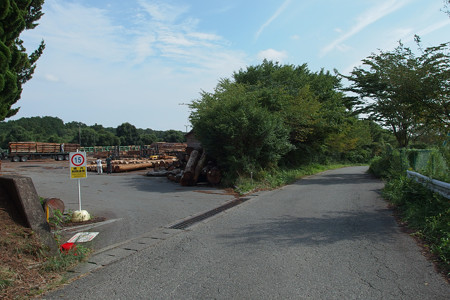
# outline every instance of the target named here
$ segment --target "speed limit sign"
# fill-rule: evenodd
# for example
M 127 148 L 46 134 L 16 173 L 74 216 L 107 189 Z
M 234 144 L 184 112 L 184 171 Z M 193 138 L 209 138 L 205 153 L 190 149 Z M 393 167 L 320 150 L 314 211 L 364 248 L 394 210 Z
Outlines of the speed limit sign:
M 86 165 L 87 167 L 86 156 L 86 152 L 70 152 L 70 178 L 73 179 L 82 178 L 86 178 L 87 176 L 87 170 Z

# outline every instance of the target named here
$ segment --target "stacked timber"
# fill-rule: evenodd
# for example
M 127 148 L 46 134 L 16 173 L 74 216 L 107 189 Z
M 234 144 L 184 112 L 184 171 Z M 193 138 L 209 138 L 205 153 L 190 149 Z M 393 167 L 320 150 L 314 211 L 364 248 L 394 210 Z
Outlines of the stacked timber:
M 9 142 L 9 151 L 12 153 L 51 153 L 70 152 L 74 152 L 79 148 L 79 144 L 65 144 L 55 143 L 33 142 Z
M 32 153 L 37 152 L 36 142 L 10 142 L 9 145 L 9 151 L 12 153 Z
M 187 148 L 185 154 L 177 156 L 179 160 L 177 162 L 178 166 L 168 172 L 167 177 L 170 180 L 179 183 L 183 186 L 193 186 L 201 182 L 206 182 L 213 185 L 219 184 L 221 180 L 221 171 L 210 161 L 208 161 L 207 153 L 201 149 L 192 149 Z
M 211 160 L 208 160 L 208 156 L 206 152 L 201 149 L 187 149 L 186 153 L 182 154 L 177 154 L 177 157 L 168 157 L 168 159 L 151 160 L 143 159 L 126 159 L 114 160 L 111 162 L 112 166 L 112 172 L 116 173 L 140 170 L 153 169 L 145 174 L 148 176 L 161 176 L 166 177 L 170 180 L 179 183 L 183 186 L 193 186 L 202 182 L 216 185 L 220 183 L 222 177 L 219 168 L 213 164 Z M 92 160 L 88 163 L 87 170 L 93 172 L 97 171 L 96 161 Z M 106 162 L 102 159 L 102 167 L 104 172 L 106 172 Z
M 80 147 L 80 145 L 78 144 L 74 144 L 70 143 L 72 144 L 63 144 L 64 150 L 66 152 L 76 152 Z
M 130 159 L 112 160 L 111 165 L 112 163 L 112 173 L 128 172 L 129 171 L 144 170 L 148 168 L 168 168 L 174 164 L 174 159 L 169 159 L 152 161 L 154 160 Z M 95 159 L 87 165 L 87 170 L 93 172 L 97 172 L 97 165 Z M 102 168 L 105 173 L 106 171 L 106 162 L 102 159 Z

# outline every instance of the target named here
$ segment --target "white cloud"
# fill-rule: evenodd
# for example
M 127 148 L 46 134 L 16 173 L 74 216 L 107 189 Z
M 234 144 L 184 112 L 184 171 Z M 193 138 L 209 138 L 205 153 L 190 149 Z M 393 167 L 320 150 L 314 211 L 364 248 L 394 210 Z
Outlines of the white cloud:
M 266 59 L 270 61 L 270 60 L 282 63 L 288 56 L 286 51 L 279 51 L 272 49 L 268 49 L 266 50 L 260 51 L 257 56 L 259 60 L 261 60 Z
M 338 45 L 337 44 L 336 48 L 338 51 L 343 52 L 347 52 L 351 50 L 353 48 L 343 43 L 342 43 Z
M 382 2 L 371 8 L 357 17 L 355 25 L 342 35 L 321 49 L 320 55 L 323 56 L 335 49 L 341 44 L 345 41 L 358 33 L 364 29 L 368 26 L 382 18 L 387 15 L 391 14 L 405 5 L 412 0 L 389 0 Z
M 222 37 L 212 33 L 198 31 L 198 20 L 188 16 L 189 7 L 180 7 L 158 2 L 152 3 L 148 3 L 144 1 L 140 1 L 143 11 L 133 34 L 138 37 L 136 39 L 139 43 L 132 42 L 132 46 L 139 59 L 135 60 L 143 64 L 146 59 L 164 58 L 170 60 L 174 63 L 179 63 L 186 68 L 214 68 L 218 66 L 224 66 L 223 61 L 223 57 L 227 57 L 228 61 L 228 65 L 243 65 L 244 55 L 240 52 L 228 50 L 229 43 Z M 182 69 L 183 72 L 188 69 Z
M 446 19 L 446 20 L 436 23 L 433 24 L 429 26 L 424 29 L 419 31 L 417 34 L 422 37 L 423 36 L 425 36 L 433 32 L 449 25 L 450 25 L 450 19 Z
M 47 46 L 38 64 L 33 81 L 24 90 L 20 104 L 21 109 L 17 117 L 40 115 L 55 115 L 67 122 L 76 119 L 87 124 L 99 123 L 105 126 L 117 126 L 124 122 L 130 122 L 139 128 L 151 128 L 161 130 L 172 129 L 183 129 L 187 122 L 188 108 L 177 104 L 197 98 L 201 90 L 210 90 L 216 85 L 219 78 L 231 76 L 232 72 L 246 65 L 246 56 L 243 52 L 230 49 L 230 43 L 221 36 L 198 29 L 198 20 L 189 16 L 188 7 L 176 7 L 164 3 L 140 1 L 141 6 L 134 8 L 133 19 L 115 19 L 113 12 L 80 4 L 54 0 L 47 0 L 44 6 L 44 13 L 39 26 L 34 30 L 25 32 L 24 40 L 37 45 L 43 38 Z M 120 106 L 120 114 L 116 113 Z
M 255 37 L 257 40 L 265 28 L 271 24 L 275 19 L 279 17 L 279 16 L 287 7 L 290 4 L 291 0 L 287 0 L 283 2 L 283 3 L 269 19 L 260 27 L 255 36 Z
M 51 82 L 58 82 L 59 80 L 60 79 L 56 76 L 52 74 L 46 74 L 45 73 L 44 78 L 47 80 Z
M 188 11 L 188 7 L 179 5 L 175 6 L 165 3 L 161 1 L 148 1 L 140 0 L 139 3 L 151 17 L 153 19 L 157 21 L 169 22 L 173 22 L 180 16 Z
M 112 61 L 119 61 L 124 59 L 126 54 L 126 44 L 122 43 L 121 36 L 124 29 L 120 26 L 114 25 L 106 16 L 106 11 L 96 8 L 90 7 L 86 7 L 76 3 L 62 3 L 59 1 L 48 1 L 45 5 L 45 13 L 39 26 L 28 35 L 43 37 L 48 48 L 61 52 L 71 55 L 75 55 L 85 57 L 91 59 L 96 59 Z

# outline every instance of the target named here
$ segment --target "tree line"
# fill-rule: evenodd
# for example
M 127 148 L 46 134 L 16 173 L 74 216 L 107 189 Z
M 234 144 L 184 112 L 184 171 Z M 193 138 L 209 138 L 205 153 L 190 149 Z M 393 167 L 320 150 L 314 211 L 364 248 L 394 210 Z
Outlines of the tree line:
M 416 43 L 421 54 L 417 55 L 399 41 L 399 46 L 392 51 L 375 53 L 363 60 L 363 65 L 355 68 L 348 76 L 323 70 L 311 72 L 306 65 L 282 65 L 276 62 L 264 60 L 262 64 L 248 67 L 233 73 L 232 78 L 220 80 L 213 92 L 202 92 L 201 97 L 190 104 L 191 111 L 190 118 L 195 133 L 211 156 L 217 160 L 217 164 L 224 170 L 227 178 L 232 182 L 237 178 L 280 167 L 294 167 L 313 162 L 344 161 L 361 163 L 381 154 L 387 144 L 405 147 L 413 144 L 419 147 L 441 144 L 449 137 L 450 67 L 449 43 L 423 49 L 416 36 Z M 344 78 L 351 82 L 346 88 L 341 84 Z
M 375 53 L 362 60 L 362 65 L 356 68 L 348 75 L 322 70 L 315 72 L 309 70 L 307 65 L 285 65 L 265 60 L 259 65 L 251 66 L 233 73 L 231 78 L 220 79 L 213 92 L 202 92 L 200 98 L 190 103 L 190 120 L 195 134 L 209 155 L 222 169 L 226 177 L 232 180 L 240 176 L 250 176 L 255 173 L 285 167 L 294 167 L 309 163 L 335 161 L 366 162 L 383 151 L 385 144 L 391 144 L 400 147 L 449 144 L 450 63 L 449 42 L 423 49 L 420 38 L 416 36 L 417 52 L 400 43 L 394 50 Z M 12 0 L 0 2 L 0 122 L 16 114 L 19 108 L 11 108 L 20 98 L 23 84 L 31 79 L 37 62 L 45 47 L 44 41 L 29 55 L 19 37 L 22 31 L 35 28 L 42 14 L 41 10 L 44 0 L 19 1 Z M 184 137 L 181 132 L 173 131 L 159 132 L 148 129 L 138 129 L 127 122 L 115 128 L 105 128 L 100 125 L 89 126 L 75 122 L 64 124 L 59 118 L 35 117 L 0 123 L 0 146 L 4 147 L 7 141 L 32 140 L 62 142 L 81 142 L 82 146 L 129 144 L 148 144 L 154 141 L 182 141 Z M 449 0 L 444 0 L 444 12 L 450 16 L 448 8 Z M 343 79 L 350 84 L 343 87 Z
M 120 125 L 117 128 L 107 127 L 97 124 L 90 126 L 80 122 L 72 122 L 64 123 L 60 118 L 47 116 L 45 117 L 32 117 L 0 122 L 0 148 L 7 148 L 9 142 L 24 141 L 54 142 L 57 143 L 76 143 L 82 146 L 106 146 L 129 145 L 148 145 L 154 142 L 185 142 L 185 137 L 183 132 L 175 130 L 160 131 L 149 129 L 140 129 L 127 122 Z

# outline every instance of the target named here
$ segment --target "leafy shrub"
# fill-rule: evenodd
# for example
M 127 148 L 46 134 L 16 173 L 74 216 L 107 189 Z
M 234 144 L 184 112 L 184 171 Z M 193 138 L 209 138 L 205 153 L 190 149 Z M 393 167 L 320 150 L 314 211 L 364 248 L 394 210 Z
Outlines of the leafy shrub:
M 289 132 L 279 114 L 274 114 L 259 104 L 253 92 L 249 92 L 243 86 L 231 84 L 229 81 L 225 80 L 218 85 L 215 94 L 203 93 L 201 100 L 193 103 L 191 107 L 193 111 L 190 117 L 197 137 L 210 156 L 214 157 L 224 174 L 223 182 L 232 182 L 242 174 L 250 175 L 251 172 L 257 172 L 262 169 L 268 169 L 276 167 L 283 155 L 294 148 L 289 142 Z
M 77 244 L 75 248 L 72 249 L 67 252 L 62 252 L 55 256 L 49 258 L 42 267 L 42 271 L 48 272 L 57 271 L 63 271 L 67 270 L 71 267 L 84 260 L 88 256 L 91 251 L 92 250 L 81 245 Z
M 410 228 L 417 230 L 417 235 L 426 240 L 429 245 L 431 252 L 435 254 L 441 260 L 443 269 L 448 274 L 450 270 L 450 202 L 443 197 L 429 190 L 424 186 L 405 176 L 392 179 L 387 183 L 383 191 L 383 196 L 396 206 L 400 211 L 402 220 L 406 222 Z
M 377 177 L 384 178 L 392 178 L 397 177 L 403 175 L 408 167 L 408 162 L 406 158 L 400 151 L 396 150 L 392 150 L 388 148 L 384 155 L 380 157 L 378 156 L 373 159 L 370 164 L 369 172 Z
M 450 178 L 448 166 L 445 158 L 439 151 L 434 149 L 430 154 L 425 171 L 424 175 L 426 175 L 432 178 L 444 181 L 449 181 Z

